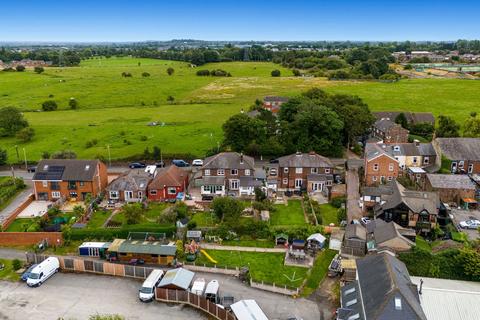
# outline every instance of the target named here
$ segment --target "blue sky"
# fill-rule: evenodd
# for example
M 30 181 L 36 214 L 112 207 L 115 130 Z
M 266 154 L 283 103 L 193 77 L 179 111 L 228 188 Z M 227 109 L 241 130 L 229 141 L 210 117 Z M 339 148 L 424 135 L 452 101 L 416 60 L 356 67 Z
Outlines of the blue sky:
M 464 1 L 460 2 L 446 1 L 364 1 L 358 0 L 340 1 L 336 0 L 324 1 L 289 0 L 263 1 L 240 0 L 234 1 L 210 1 L 206 0 L 188 1 L 177 0 L 163 1 L 112 1 L 28 0 L 2 2 L 0 21 L 0 41 L 130 41 L 184 39 L 224 40 L 433 40 L 480 39 L 480 1 Z

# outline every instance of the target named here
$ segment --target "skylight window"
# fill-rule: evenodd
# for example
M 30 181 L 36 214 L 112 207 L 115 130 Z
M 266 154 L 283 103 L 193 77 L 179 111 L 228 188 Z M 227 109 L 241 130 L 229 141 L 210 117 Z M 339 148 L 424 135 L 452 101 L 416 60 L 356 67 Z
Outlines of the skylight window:
M 395 300 L 395 309 L 398 310 L 402 310 L 402 304 L 401 299 L 396 297 Z
M 345 295 L 351 294 L 352 293 L 356 291 L 355 287 L 351 288 L 345 291 Z
M 357 299 L 352 299 L 354 300 L 351 300 L 346 303 L 346 307 L 349 307 L 357 303 Z
M 360 316 L 358 312 L 357 314 L 355 314 L 349 317 L 347 320 L 356 320 L 360 318 Z

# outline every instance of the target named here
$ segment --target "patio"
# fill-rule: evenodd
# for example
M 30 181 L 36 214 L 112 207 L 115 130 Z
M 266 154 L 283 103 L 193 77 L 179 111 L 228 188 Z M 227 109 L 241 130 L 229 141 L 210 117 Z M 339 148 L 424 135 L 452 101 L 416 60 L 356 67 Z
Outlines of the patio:
M 61 210 L 65 212 L 72 212 L 74 207 L 77 206 L 81 206 L 84 208 L 86 207 L 83 201 L 66 201 L 61 205 L 60 210 Z
M 34 201 L 28 205 L 17 217 L 18 218 L 32 218 L 42 216 L 46 214 L 48 210 L 49 206 L 53 204 L 51 201 Z

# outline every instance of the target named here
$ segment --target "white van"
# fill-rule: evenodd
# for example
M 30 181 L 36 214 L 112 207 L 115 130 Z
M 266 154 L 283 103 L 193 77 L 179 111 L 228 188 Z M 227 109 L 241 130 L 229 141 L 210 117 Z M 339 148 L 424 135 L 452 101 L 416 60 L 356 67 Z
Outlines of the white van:
M 29 275 L 27 279 L 27 285 L 31 287 L 39 286 L 48 279 L 52 275 L 59 271 L 60 264 L 58 258 L 54 257 L 49 257 L 43 261 L 34 268 L 32 270 Z
M 144 282 L 139 290 L 139 299 L 144 302 L 147 302 L 153 300 L 155 293 L 155 289 L 158 284 L 160 281 L 164 273 L 163 271 L 158 269 L 154 269 L 149 275 Z
M 194 281 L 190 291 L 195 294 L 201 296 L 202 296 L 206 285 L 205 279 L 201 278 L 199 278 Z
M 214 303 L 218 303 L 218 298 L 219 284 L 217 280 L 213 280 L 208 283 L 205 291 L 205 295 L 206 299 L 207 299 Z

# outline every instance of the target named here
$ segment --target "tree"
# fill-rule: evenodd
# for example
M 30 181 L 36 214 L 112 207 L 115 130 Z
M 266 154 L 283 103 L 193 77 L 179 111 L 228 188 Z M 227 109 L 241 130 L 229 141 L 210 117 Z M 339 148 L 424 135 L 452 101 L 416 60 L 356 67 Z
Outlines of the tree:
M 403 128 L 408 129 L 408 121 L 404 113 L 402 112 L 398 114 L 395 119 L 395 123 L 400 124 Z
M 154 146 L 153 149 L 152 153 L 153 159 L 157 161 L 157 160 L 161 158 L 161 150 L 158 146 Z
M 3 165 L 7 163 L 7 151 L 4 149 L 0 149 L 0 165 Z
M 12 262 L 12 267 L 14 270 L 15 271 L 19 270 L 22 266 L 22 262 L 18 259 L 14 259 Z
M 238 224 L 238 219 L 239 219 L 244 208 L 242 203 L 240 201 L 230 197 L 218 197 L 214 199 L 212 206 L 214 213 L 219 219 L 223 221 L 227 224 Z
M 132 204 L 127 204 L 122 208 L 122 212 L 124 213 L 126 220 L 126 224 L 130 225 L 139 223 L 140 222 L 143 215 L 143 210 L 140 203 L 134 203 Z
M 235 151 L 240 152 L 245 151 L 246 147 L 254 140 L 257 142 L 263 142 L 266 137 L 265 123 L 259 119 L 251 118 L 247 115 L 243 113 L 232 116 L 222 126 L 224 134 L 224 144 L 230 146 Z
M 464 126 L 463 136 L 466 137 L 479 137 L 480 135 L 480 118 L 477 118 L 475 112 L 472 112 L 470 118 L 469 118 L 465 121 Z
M 38 74 L 40 74 L 44 72 L 45 71 L 43 67 L 39 66 L 35 66 L 37 67 L 34 67 L 34 72 Z
M 170 102 L 168 103 L 173 104 L 175 100 L 175 97 L 171 96 L 170 94 L 167 98 L 167 102 Z
M 272 77 L 280 77 L 281 73 L 280 70 L 276 69 L 272 71 L 271 74 Z
M 142 77 L 150 77 L 150 73 L 146 72 L 143 72 L 142 75 Z
M 169 76 L 173 75 L 175 71 L 174 68 L 170 67 L 168 68 L 167 69 L 167 73 Z
M 17 72 L 21 72 L 25 71 L 26 67 L 25 69 L 25 66 L 21 65 L 17 65 L 15 69 L 16 69 Z
M 47 100 L 42 103 L 42 107 L 43 111 L 53 111 L 57 110 L 58 106 L 56 102 L 53 100 Z
M 51 155 L 51 159 L 76 159 L 77 157 L 76 153 L 74 151 L 68 150 L 64 150 L 55 152 Z
M 71 97 L 69 101 L 69 105 L 72 110 L 74 110 L 78 108 L 78 102 L 75 98 Z
M 13 107 L 5 107 L 0 109 L 0 136 L 12 136 L 16 134 L 20 130 L 26 127 L 28 127 L 28 123 L 25 119 L 23 115 L 17 108 Z
M 459 136 L 459 132 L 460 126 L 450 117 L 442 115 L 440 115 L 438 119 L 438 126 L 436 130 L 436 136 L 439 137 L 457 137 Z
M 25 143 L 25 142 L 29 142 L 34 137 L 35 133 L 34 129 L 30 128 L 31 127 L 27 127 L 22 129 L 17 133 L 16 137 L 18 139 Z
M 255 201 L 260 202 L 266 199 L 266 195 L 264 191 L 260 188 L 259 187 L 255 187 L 254 191 L 255 193 Z
M 457 260 L 463 268 L 465 274 L 472 278 L 470 279 L 476 281 L 480 280 L 480 254 L 476 251 L 468 248 L 460 249 L 460 252 L 456 258 Z

